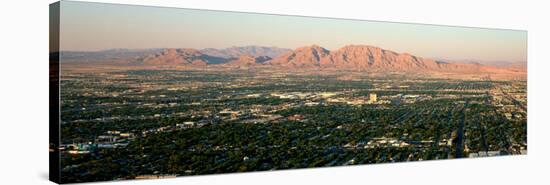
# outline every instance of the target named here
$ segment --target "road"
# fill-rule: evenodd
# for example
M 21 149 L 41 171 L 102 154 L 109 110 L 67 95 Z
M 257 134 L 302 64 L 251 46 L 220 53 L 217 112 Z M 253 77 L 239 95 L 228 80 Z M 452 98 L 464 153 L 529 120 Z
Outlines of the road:
M 457 137 L 455 158 L 462 158 L 464 148 L 463 145 L 464 145 L 463 142 L 464 128 L 466 117 L 466 108 L 468 107 L 469 101 L 467 101 L 462 109 L 461 114 L 461 118 L 459 122 L 459 126 L 457 132 Z

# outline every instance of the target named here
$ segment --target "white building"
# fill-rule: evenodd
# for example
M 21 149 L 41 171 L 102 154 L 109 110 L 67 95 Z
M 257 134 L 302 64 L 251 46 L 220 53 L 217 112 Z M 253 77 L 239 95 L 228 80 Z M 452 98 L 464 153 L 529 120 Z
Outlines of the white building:
M 377 100 L 377 95 L 374 93 L 370 93 L 369 96 L 369 101 L 372 102 L 376 102 Z

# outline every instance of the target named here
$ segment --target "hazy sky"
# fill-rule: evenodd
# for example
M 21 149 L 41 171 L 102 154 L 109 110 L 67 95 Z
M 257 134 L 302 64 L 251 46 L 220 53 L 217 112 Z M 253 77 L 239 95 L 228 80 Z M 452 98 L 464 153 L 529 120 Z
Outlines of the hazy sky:
M 273 46 L 293 49 L 298 47 L 316 44 L 331 50 L 337 49 L 348 44 L 359 44 L 372 45 L 398 52 L 406 52 L 415 55 L 430 58 L 459 59 L 469 59 L 485 61 L 527 61 L 527 31 L 487 29 L 395 23 L 303 17 L 225 12 L 154 7 L 63 1 L 61 5 L 61 50 L 97 50 L 117 48 L 220 48 L 250 45 Z

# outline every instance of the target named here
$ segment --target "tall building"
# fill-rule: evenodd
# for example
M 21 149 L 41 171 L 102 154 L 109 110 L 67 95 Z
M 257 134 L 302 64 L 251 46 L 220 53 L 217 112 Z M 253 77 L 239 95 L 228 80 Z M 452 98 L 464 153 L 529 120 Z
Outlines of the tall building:
M 376 102 L 377 100 L 377 95 L 374 93 L 370 93 L 369 96 L 369 101 L 372 102 Z

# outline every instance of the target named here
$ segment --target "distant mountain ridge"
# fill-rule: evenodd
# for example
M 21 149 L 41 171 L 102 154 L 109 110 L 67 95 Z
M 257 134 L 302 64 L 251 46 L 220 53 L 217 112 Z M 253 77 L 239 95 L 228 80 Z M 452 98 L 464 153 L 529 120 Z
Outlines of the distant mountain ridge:
M 419 57 L 406 53 L 399 53 L 373 46 L 365 45 L 347 45 L 339 49 L 331 51 L 315 44 L 290 50 L 286 49 L 254 46 L 240 47 L 235 47 L 224 49 L 209 49 L 199 50 L 186 48 L 184 49 L 166 49 L 162 52 L 140 58 L 143 64 L 154 65 L 203 65 L 224 64 L 225 66 L 262 65 L 275 67 L 294 68 L 329 68 L 347 70 L 371 70 L 394 71 L 427 71 L 474 72 L 483 72 L 489 70 L 497 70 L 496 67 L 473 63 L 462 63 L 441 61 Z M 275 55 L 277 52 L 282 54 Z
M 442 76 L 446 74 L 481 74 L 488 75 L 493 74 L 505 77 L 509 74 L 525 77 L 526 71 L 526 66 L 495 66 L 476 63 L 443 61 L 420 57 L 406 53 L 399 53 L 374 46 L 366 45 L 348 45 L 332 51 L 317 45 L 311 45 L 297 48 L 293 50 L 273 47 L 254 46 L 234 47 L 223 49 L 217 49 L 209 48 L 200 50 L 189 48 L 179 48 L 136 50 L 108 50 L 101 52 L 90 52 L 86 53 L 70 52 L 64 57 L 76 61 L 87 61 L 106 59 L 117 59 L 121 65 L 124 63 L 136 66 L 151 67 L 160 66 L 164 68 L 181 67 L 185 68 L 202 67 L 214 65 L 220 67 L 220 69 L 227 68 L 239 69 L 253 67 L 263 67 L 287 70 L 320 69 L 350 71 L 399 72 L 426 74 L 436 73 Z
M 228 62 L 225 64 L 232 66 L 236 65 L 239 66 L 247 66 L 261 64 L 265 63 L 267 61 L 271 60 L 272 58 L 268 56 L 260 56 L 256 57 L 248 55 L 242 55 L 237 59 L 235 59 Z
M 96 51 L 61 51 L 59 57 L 60 55 L 60 62 L 96 62 L 109 61 L 126 60 L 124 61 L 132 60 L 138 57 L 151 54 L 157 53 L 162 51 L 165 49 L 157 48 L 152 48 L 148 49 L 112 49 Z
M 269 56 L 277 56 L 282 53 L 291 51 L 290 49 L 286 49 L 273 47 L 251 46 L 246 46 L 244 47 L 234 47 L 223 49 L 217 49 L 209 48 L 201 50 L 198 50 L 190 48 L 177 48 L 164 49 L 163 51 L 137 58 L 135 63 L 149 65 L 160 65 L 165 66 L 176 65 L 191 66 L 196 65 L 203 66 L 201 65 L 223 64 L 241 66 L 239 65 L 247 66 L 261 64 L 273 58 Z
M 159 53 L 147 55 L 138 59 L 137 62 L 146 65 L 197 65 L 202 66 L 210 64 L 218 64 L 226 62 L 227 59 L 212 56 L 201 53 L 199 50 L 186 48 L 178 49 L 173 48 L 167 49 Z
M 474 64 L 452 63 L 419 57 L 406 53 L 398 53 L 393 51 L 382 49 L 378 47 L 366 45 L 347 45 L 337 50 L 331 51 L 316 45 L 297 48 L 293 51 L 275 58 L 266 63 L 272 65 L 278 65 L 290 67 L 316 67 L 346 69 L 360 69 L 367 70 L 372 69 L 381 70 L 404 71 L 426 70 L 447 71 L 474 71 L 481 70 L 485 65 Z
M 96 51 L 60 51 L 60 62 L 91 62 L 114 61 L 134 61 L 133 64 L 136 64 L 135 60 L 142 60 L 146 57 L 156 55 L 159 57 L 167 50 L 174 49 L 183 49 L 181 48 L 153 48 L 149 49 L 111 49 Z M 237 59 L 241 56 L 244 55 L 256 57 L 266 56 L 272 58 L 286 52 L 291 51 L 290 49 L 274 47 L 256 46 L 245 46 L 241 47 L 232 47 L 220 49 L 211 48 L 201 49 L 202 50 L 192 49 L 204 54 L 202 61 L 208 61 L 209 64 L 217 64 L 231 61 Z M 191 48 L 183 48 L 190 52 Z M 160 64 L 163 62 L 158 62 L 155 64 Z M 186 64 L 184 62 L 179 64 Z M 190 57 L 194 54 L 190 54 Z
M 200 50 L 203 53 L 207 55 L 224 58 L 230 59 L 231 58 L 238 58 L 243 55 L 247 55 L 255 57 L 266 56 L 272 58 L 273 58 L 287 52 L 291 51 L 290 49 L 274 47 L 256 46 L 251 46 L 235 47 L 236 46 L 232 47 L 221 49 L 208 48 Z

